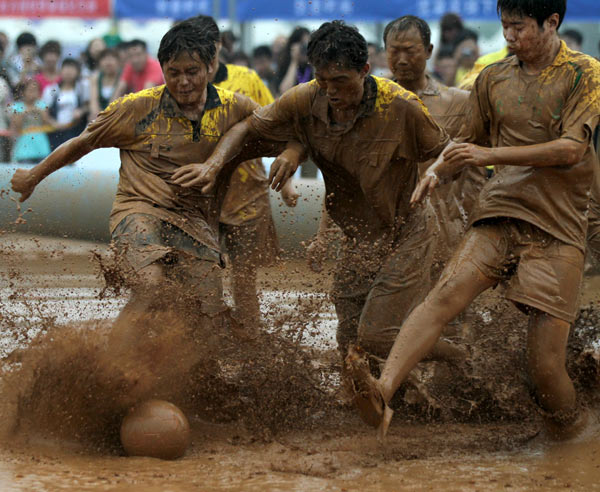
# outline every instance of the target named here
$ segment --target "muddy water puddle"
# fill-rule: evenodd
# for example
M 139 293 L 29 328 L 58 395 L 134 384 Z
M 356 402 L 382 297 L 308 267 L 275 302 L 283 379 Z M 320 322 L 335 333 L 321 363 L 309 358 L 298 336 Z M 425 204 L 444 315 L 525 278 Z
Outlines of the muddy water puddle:
M 377 442 L 372 431 L 364 426 L 349 409 L 340 409 L 332 417 L 317 415 L 312 429 L 283 431 L 272 437 L 245 431 L 236 424 L 210 424 L 192 417 L 193 445 L 184 458 L 173 462 L 144 458 L 129 458 L 108 452 L 85 449 L 64 441 L 42 441 L 35 439 L 6 443 L 0 449 L 0 491 L 59 490 L 178 491 L 254 491 L 277 490 L 288 491 L 357 490 L 389 492 L 399 490 L 483 490 L 600 490 L 600 432 L 593 433 L 580 442 L 538 446 L 529 444 L 539 431 L 539 422 L 491 424 L 413 424 L 398 416 L 384 446 Z M 90 249 L 85 245 L 68 246 L 53 259 L 40 252 L 37 244 L 29 250 L 21 250 L 27 264 L 16 262 L 10 266 L 23 274 L 11 284 L 8 275 L 0 275 L 0 300 L 4 315 L 35 321 L 35 316 L 52 316 L 61 324 L 113 318 L 125 302 L 124 296 L 98 300 L 99 281 L 85 252 Z M 326 350 L 334 347 L 335 313 L 325 294 L 329 280 L 325 277 L 307 278 L 302 264 L 291 265 L 261 273 L 262 310 L 265 316 L 292 320 L 289 329 L 296 329 L 298 303 L 318 309 L 299 341 L 303 344 Z M 588 280 L 584 296 L 587 301 L 596 299 L 600 288 L 600 276 Z M 2 344 L 4 351 L 11 351 L 13 341 Z M 15 285 L 21 289 L 20 297 L 14 297 Z
M 596 490 L 600 488 L 600 444 L 597 438 L 585 442 L 554 445 L 542 451 L 520 450 L 500 453 L 486 452 L 471 454 L 465 453 L 465 445 L 485 446 L 485 435 L 524 432 L 519 426 L 447 426 L 442 430 L 406 426 L 393 433 L 387 446 L 383 447 L 361 429 L 348 428 L 344 436 L 324 437 L 322 431 L 302 436 L 284 436 L 271 443 L 234 443 L 235 439 L 201 435 L 196 426 L 194 446 L 185 457 L 175 462 L 168 462 L 146 458 L 131 458 L 85 454 L 37 445 L 35 453 L 24 449 L 3 452 L 0 464 L 0 486 L 2 491 L 31 490 L 205 491 L 254 491 L 277 490 L 288 491 L 357 490 L 389 492 L 399 490 L 433 490 L 450 491 L 473 490 Z M 402 459 L 403 447 L 414 445 L 417 452 L 433 454 L 429 458 Z M 434 449 L 442 437 L 449 444 L 442 450 Z M 406 432 L 415 434 L 420 443 L 406 436 Z M 423 443 L 429 439 L 430 449 Z

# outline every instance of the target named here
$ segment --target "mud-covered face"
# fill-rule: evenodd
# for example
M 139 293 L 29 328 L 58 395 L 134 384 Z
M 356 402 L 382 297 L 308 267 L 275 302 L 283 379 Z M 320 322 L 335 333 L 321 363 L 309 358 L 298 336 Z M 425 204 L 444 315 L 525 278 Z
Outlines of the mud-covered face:
M 531 17 L 513 13 L 502 12 L 501 19 L 503 30 L 503 34 L 510 52 L 515 54 L 522 61 L 527 62 L 534 61 L 539 58 L 544 56 L 548 49 L 552 36 L 555 35 L 558 24 L 558 15 L 554 14 L 544 21 L 541 28 L 535 19 Z
M 200 103 L 207 85 L 209 74 L 212 73 L 212 67 L 208 68 L 206 64 L 202 61 L 197 54 L 193 55 L 187 52 L 183 52 L 177 57 L 166 62 L 162 67 L 166 85 L 170 93 L 180 106 L 191 106 Z
M 420 79 L 425 70 L 427 61 L 431 56 L 433 48 L 431 44 L 426 47 L 417 28 L 412 27 L 398 32 L 391 32 L 386 39 L 386 53 L 388 66 L 393 74 L 396 81 L 402 85 L 403 82 L 413 82 Z
M 342 63 L 332 63 L 328 65 L 316 68 L 315 73 L 315 78 L 321 89 L 325 91 L 327 95 L 329 104 L 332 108 L 341 110 L 348 109 L 353 106 L 358 106 L 362 98 L 363 92 L 364 79 L 370 68 L 368 63 L 360 70 L 348 68 Z

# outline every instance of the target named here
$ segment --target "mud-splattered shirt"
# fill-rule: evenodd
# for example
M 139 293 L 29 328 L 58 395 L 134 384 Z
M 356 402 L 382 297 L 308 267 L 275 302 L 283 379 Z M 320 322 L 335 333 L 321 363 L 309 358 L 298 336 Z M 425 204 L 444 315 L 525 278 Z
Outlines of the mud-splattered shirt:
M 164 85 L 128 95 L 115 101 L 90 124 L 82 135 L 93 148 L 116 147 L 120 149 L 121 167 L 118 187 L 110 218 L 111 233 L 122 219 L 132 213 L 145 213 L 155 216 L 180 228 L 199 242 L 219 252 L 217 237 L 219 211 L 226 187 L 217 184 L 215 194 L 203 195 L 198 188 L 183 188 L 170 182 L 171 176 L 179 167 L 192 163 L 202 162 L 210 156 L 222 135 L 231 127 L 251 114 L 258 105 L 246 97 L 208 84 L 205 107 L 200 121 L 192 121 L 185 117 Z
M 496 166 L 496 173 L 481 192 L 470 224 L 486 218 L 507 217 L 522 219 L 535 225 L 560 240 L 584 250 L 590 189 L 593 178 L 593 167 L 597 165 L 592 146 L 592 136 L 600 117 L 600 63 L 592 57 L 570 50 L 563 41 L 554 62 L 538 75 L 528 75 L 522 69 L 516 56 L 511 56 L 485 68 L 476 80 L 471 95 L 471 113 L 469 123 L 465 128 L 465 140 L 494 147 L 533 145 L 561 138 L 565 138 L 588 144 L 588 148 L 581 162 L 575 165 L 537 168 L 525 166 Z
M 298 85 L 285 93 L 271 105 L 256 110 L 249 121 L 261 138 L 283 141 L 295 139 L 304 145 L 312 159 L 323 173 L 327 193 L 326 206 L 331 217 L 342 229 L 347 236 L 373 240 L 399 229 L 409 211 L 409 200 L 418 179 L 418 163 L 438 155 L 448 142 L 448 135 L 435 122 L 418 97 L 390 80 L 369 76 L 365 80 L 365 89 L 363 98 L 354 120 L 340 125 L 330 118 L 328 98 L 315 81 Z
M 268 199 L 258 199 L 269 195 L 269 188 L 264 166 L 261 159 L 255 159 L 241 163 L 232 174 L 229 188 L 224 201 L 221 213 L 220 222 L 231 225 L 239 225 L 270 213 Z M 215 86 L 245 95 L 250 98 L 261 106 L 265 106 L 272 103 L 274 99 L 271 93 L 254 70 L 245 67 L 229 64 L 220 64 L 213 83 Z

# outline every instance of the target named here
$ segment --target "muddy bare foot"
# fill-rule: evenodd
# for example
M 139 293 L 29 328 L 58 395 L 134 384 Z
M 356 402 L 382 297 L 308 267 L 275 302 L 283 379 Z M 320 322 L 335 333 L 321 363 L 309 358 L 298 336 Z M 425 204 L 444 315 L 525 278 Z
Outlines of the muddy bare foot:
M 371 374 L 366 352 L 356 346 L 350 346 L 348 350 L 348 354 L 345 360 L 344 367 L 345 376 L 349 379 L 351 388 L 353 392 L 353 402 L 362 420 L 370 426 L 378 428 L 378 435 L 380 439 L 384 438 L 391 421 L 393 410 L 387 406 L 381 393 L 378 382 Z

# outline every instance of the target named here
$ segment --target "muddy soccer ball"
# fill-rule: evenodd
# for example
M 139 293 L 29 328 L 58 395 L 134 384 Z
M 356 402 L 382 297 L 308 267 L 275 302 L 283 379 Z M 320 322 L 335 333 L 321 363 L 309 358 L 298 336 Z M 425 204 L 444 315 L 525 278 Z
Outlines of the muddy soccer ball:
M 164 459 L 175 459 L 183 456 L 190 444 L 190 430 L 188 420 L 180 409 L 172 403 L 161 400 L 148 400 L 137 405 L 127 414 L 121 425 L 120 436 L 123 447 L 129 456 L 143 456 Z

